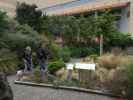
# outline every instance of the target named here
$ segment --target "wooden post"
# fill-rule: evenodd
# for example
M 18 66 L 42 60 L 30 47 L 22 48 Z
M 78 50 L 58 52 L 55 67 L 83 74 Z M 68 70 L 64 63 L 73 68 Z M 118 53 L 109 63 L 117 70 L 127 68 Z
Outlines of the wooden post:
M 81 74 L 80 76 L 81 72 L 80 71 L 82 70 L 78 69 L 78 80 L 81 81 Z
M 72 70 L 68 70 L 67 75 L 67 80 L 69 80 L 69 82 L 72 78 Z
M 103 35 L 101 33 L 100 38 L 100 57 L 103 53 Z

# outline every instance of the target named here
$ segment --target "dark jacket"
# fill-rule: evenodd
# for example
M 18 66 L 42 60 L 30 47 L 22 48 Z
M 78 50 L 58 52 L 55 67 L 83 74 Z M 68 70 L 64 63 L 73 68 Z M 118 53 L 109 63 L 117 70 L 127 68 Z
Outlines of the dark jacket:
M 25 50 L 23 54 L 23 57 L 26 61 L 31 62 L 32 56 L 32 52 L 28 52 Z
M 38 60 L 46 60 L 47 59 L 47 55 L 45 49 L 40 47 L 41 48 L 38 48 L 37 52 L 37 56 Z

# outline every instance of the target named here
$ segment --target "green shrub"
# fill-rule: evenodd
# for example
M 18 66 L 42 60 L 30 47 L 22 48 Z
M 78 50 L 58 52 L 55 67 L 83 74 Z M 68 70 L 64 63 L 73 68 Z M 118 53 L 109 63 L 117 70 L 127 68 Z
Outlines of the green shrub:
M 14 28 L 13 32 L 10 32 L 10 29 L 9 31 L 8 29 L 9 32 L 6 33 L 0 38 L 1 39 L 0 42 L 2 42 L 4 45 L 2 45 L 3 48 L 5 46 L 7 49 L 7 47 L 12 50 L 16 51 L 20 51 L 28 45 L 32 47 L 33 48 L 34 48 L 38 45 L 37 44 L 41 39 L 38 33 L 32 29 L 32 28 L 27 25 L 18 25 Z
M 68 46 L 70 50 L 71 54 L 71 57 L 77 58 L 84 57 L 94 54 L 98 54 L 98 48 L 94 46 L 95 47 L 91 46 L 89 46 L 82 44 L 78 44 L 80 45 L 74 45 Z
M 12 52 L 8 49 L 1 49 L 0 52 L 0 70 L 1 72 L 5 72 L 7 74 L 11 74 L 16 72 L 17 67 L 19 63 L 19 59 L 18 61 L 16 53 Z
M 65 67 L 65 63 L 61 60 L 57 60 L 59 61 L 50 62 L 48 65 L 48 70 L 51 74 L 55 74 L 55 72 L 59 70 L 64 67 Z
M 65 62 L 68 62 L 70 59 L 70 52 L 69 48 L 65 47 L 62 47 L 54 43 L 52 43 L 48 45 L 49 53 L 50 58 L 53 62 L 54 61 L 61 59 Z
M 48 46 L 49 52 L 49 58 L 53 60 L 53 61 L 61 59 L 60 58 L 60 54 L 58 53 L 62 50 L 61 49 L 58 45 L 54 43 L 50 43 Z
M 130 46 L 132 46 L 133 42 L 133 39 L 131 35 L 127 33 L 113 32 L 115 33 L 113 33 L 109 35 L 107 43 L 105 43 L 105 47 L 111 47 L 115 46 L 116 48 L 116 46 L 119 47 L 124 48 Z M 109 49 L 110 48 L 108 48 L 108 49 Z
M 71 57 L 70 58 L 71 54 L 70 51 L 68 47 L 63 47 L 59 53 L 60 53 L 60 57 L 64 62 L 68 62 L 69 61 Z

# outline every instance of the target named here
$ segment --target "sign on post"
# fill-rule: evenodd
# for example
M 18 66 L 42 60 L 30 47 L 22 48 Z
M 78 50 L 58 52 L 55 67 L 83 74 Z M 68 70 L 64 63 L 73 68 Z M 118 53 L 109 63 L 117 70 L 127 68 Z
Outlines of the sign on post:
M 75 68 L 78 69 L 91 70 L 95 70 L 95 64 L 82 63 L 76 63 L 76 64 Z
M 66 65 L 68 70 L 73 70 L 74 68 L 74 64 L 69 63 L 67 64 Z
M 74 69 L 74 65 L 76 69 L 78 69 L 78 78 L 79 80 L 87 80 L 85 78 L 87 78 L 87 77 L 91 77 L 89 73 L 86 73 L 87 71 L 95 71 L 95 66 L 96 66 L 95 64 L 89 64 L 89 63 L 75 63 L 76 64 L 69 63 L 65 65 L 67 66 L 68 74 L 67 74 L 67 80 L 71 80 L 72 79 L 72 71 Z M 85 76 L 85 78 L 82 77 Z M 83 72 L 83 71 L 85 71 Z M 85 74 L 87 74 L 85 75 Z M 89 74 L 89 76 L 88 75 Z M 87 75 L 87 77 L 86 76 Z M 83 72 L 83 73 L 82 73 Z M 85 73 L 84 72 L 85 72 Z

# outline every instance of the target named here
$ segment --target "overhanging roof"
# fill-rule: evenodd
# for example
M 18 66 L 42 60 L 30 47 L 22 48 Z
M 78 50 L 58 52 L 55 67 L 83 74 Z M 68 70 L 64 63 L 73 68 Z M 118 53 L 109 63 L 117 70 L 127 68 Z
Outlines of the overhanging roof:
M 89 12 L 102 10 L 114 8 L 118 8 L 127 7 L 129 4 L 129 2 L 114 2 L 116 3 L 112 2 L 108 2 L 110 3 L 105 2 L 103 3 L 98 3 L 86 4 L 79 6 L 75 7 L 62 10 L 56 11 L 48 12 L 48 15 L 51 15 L 49 16 L 54 15 L 60 16 L 65 15 L 71 15 L 83 13 Z

